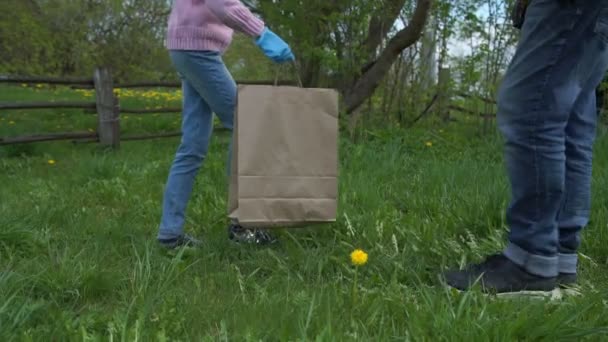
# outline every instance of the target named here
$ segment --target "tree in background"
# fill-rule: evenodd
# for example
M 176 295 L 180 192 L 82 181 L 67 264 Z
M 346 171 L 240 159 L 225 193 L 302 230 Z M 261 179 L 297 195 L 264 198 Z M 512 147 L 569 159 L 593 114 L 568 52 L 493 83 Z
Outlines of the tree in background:
M 0 41 L 2 45 L 0 71 L 6 73 L 90 76 L 94 67 L 98 65 L 111 66 L 118 79 L 163 78 L 171 72 L 169 60 L 163 46 L 163 38 L 169 6 L 167 0 L 112 0 L 108 1 L 86 0 L 5 0 L 0 3 Z
M 287 38 L 294 47 L 302 68 L 301 72 L 304 84 L 310 86 L 329 86 L 339 89 L 342 94 L 346 112 L 351 113 L 364 103 L 375 91 L 404 50 L 418 41 L 422 34 L 432 6 L 433 0 L 383 0 L 379 1 L 357 0 L 313 0 L 304 2 L 296 0 L 281 1 L 280 6 L 273 0 L 258 0 L 259 10 L 270 23 Z M 409 19 L 402 28 L 395 30 L 396 22 L 403 14 Z
M 358 116 L 382 125 L 408 124 L 425 109 L 438 90 L 437 77 L 440 68 L 451 68 L 450 86 L 460 91 L 492 99 L 516 42 L 518 31 L 512 28 L 508 16 L 512 0 L 262 0 L 245 0 L 251 9 L 259 14 L 292 45 L 300 66 L 300 76 L 306 86 L 336 88 L 341 92 L 345 111 L 356 122 Z M 151 80 L 177 80 L 163 43 L 171 0 L 5 0 L 0 3 L 0 73 L 35 75 L 89 76 L 97 65 L 109 65 L 118 81 Z M 248 37 L 237 34 L 225 57 L 226 63 L 237 79 L 250 80 L 273 79 L 278 68 L 268 61 Z M 481 110 L 490 113 L 493 107 Z M 285 68 L 283 77 L 289 76 Z

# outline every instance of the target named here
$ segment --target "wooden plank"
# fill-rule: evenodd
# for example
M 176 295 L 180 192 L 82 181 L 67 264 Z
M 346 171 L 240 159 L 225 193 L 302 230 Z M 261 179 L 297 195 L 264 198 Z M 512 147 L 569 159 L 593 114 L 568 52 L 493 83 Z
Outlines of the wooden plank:
M 0 102 L 0 110 L 6 110 L 29 109 L 47 109 L 62 108 L 69 109 L 67 108 L 88 109 L 96 109 L 96 103 L 92 102 L 85 102 L 63 101 L 58 102 L 11 102 L 13 103 L 5 102 Z
M 176 108 L 170 108 L 148 109 L 130 109 L 122 108 L 120 109 L 121 113 L 134 114 L 141 114 L 162 113 L 180 113 L 182 110 L 182 108 Z
M 113 89 L 113 81 L 109 69 L 105 68 L 99 68 L 95 70 L 94 77 L 96 96 L 96 100 L 98 116 L 98 131 L 100 144 L 104 146 L 110 146 L 113 148 L 118 148 L 120 144 L 120 135 L 119 114 L 118 99 L 114 96 Z
M 126 141 L 147 140 L 159 138 L 177 137 L 182 135 L 181 132 L 172 132 L 170 133 L 151 134 L 141 135 L 121 136 L 121 141 Z M 83 139 L 79 140 L 74 140 L 73 143 L 76 144 L 80 144 L 93 143 L 99 141 L 96 139 Z
M 135 135 L 125 136 L 121 137 L 121 141 L 127 141 L 144 140 L 160 138 L 177 137 L 181 136 L 183 134 L 180 132 L 167 132 L 165 133 L 151 134 Z M 216 132 L 222 132 L 229 131 L 229 129 L 222 127 L 215 127 L 214 130 Z
M 169 81 L 144 81 L 140 82 L 120 83 L 115 84 L 115 88 L 154 88 L 158 87 L 160 88 L 164 87 L 169 88 L 181 88 L 181 82 Z
M 167 133 L 153 134 L 137 135 L 125 136 L 120 139 L 123 141 L 127 141 L 144 140 L 160 138 L 177 137 L 182 135 L 182 133 L 180 132 L 169 132 Z
M 181 88 L 181 82 L 167 81 L 166 82 L 160 81 L 140 81 L 142 82 L 119 83 L 114 84 L 114 89 L 141 88 Z M 276 81 L 272 80 L 262 80 L 258 81 L 252 80 L 243 80 L 235 82 L 239 85 L 274 85 Z M 288 80 L 280 80 L 276 85 L 283 86 L 297 86 L 299 82 Z M 91 85 L 77 85 L 71 87 L 74 89 L 91 89 L 94 87 Z
M 120 83 L 115 84 L 115 88 L 154 88 L 158 87 L 160 88 L 164 87 L 173 88 L 181 88 L 181 82 L 167 81 L 144 81 L 140 82 Z M 244 85 L 274 85 L 276 81 L 272 80 L 242 80 L 240 81 L 236 81 L 237 84 Z M 298 85 L 296 81 L 282 80 L 283 81 L 278 81 L 277 85 Z
M 421 114 L 412 121 L 409 125 L 409 127 L 413 126 L 416 123 L 421 119 L 428 113 L 435 103 L 439 96 L 439 94 L 435 94 L 431 100 L 427 105 Z
M 96 133 L 92 132 L 66 132 L 64 133 L 56 133 L 33 135 L 28 136 L 6 137 L 0 138 L 0 145 L 6 145 L 19 144 L 39 142 L 48 141 L 69 140 L 76 139 L 92 139 L 96 137 Z
M 481 114 L 471 110 L 455 105 L 450 105 L 450 109 L 456 111 L 457 111 L 474 116 L 486 118 L 493 118 L 497 116 L 494 114 Z
M 463 92 L 458 92 L 454 95 L 468 99 L 477 99 L 482 101 L 488 104 L 496 104 L 498 103 L 494 100 L 486 98 L 481 96 L 468 94 Z
M 45 84 L 68 85 L 93 85 L 93 79 L 87 78 L 54 77 L 34 76 L 20 76 L 0 75 L 0 83 L 10 83 L 33 84 Z
M 167 132 L 163 133 L 154 134 L 154 133 L 149 134 L 133 135 L 121 136 L 121 141 L 127 141 L 148 140 L 162 138 L 178 137 L 183 134 L 180 132 Z M 83 139 L 81 140 L 73 141 L 73 143 L 78 144 L 96 142 L 96 139 Z M 219 133 L 231 131 L 229 129 L 222 127 L 214 127 L 214 131 Z

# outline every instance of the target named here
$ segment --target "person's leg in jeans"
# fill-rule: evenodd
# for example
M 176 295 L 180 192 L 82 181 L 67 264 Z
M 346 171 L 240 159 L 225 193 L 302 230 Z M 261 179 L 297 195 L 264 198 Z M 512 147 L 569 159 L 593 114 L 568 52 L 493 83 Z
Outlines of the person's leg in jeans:
M 182 142 L 179 148 L 169 175 L 163 202 L 163 212 L 158 237 L 161 244 L 171 248 L 186 244 L 198 244 L 197 240 L 183 233 L 185 221 L 185 213 L 196 175 L 201 166 L 206 155 L 213 128 L 213 112 L 217 115 L 224 127 L 232 131 L 237 93 L 236 84 L 226 67 L 220 54 L 216 52 L 200 51 L 171 51 L 171 58 L 177 70 L 183 78 L 184 90 L 183 89 L 184 104 L 182 129 L 183 133 Z M 229 227 L 229 237 L 236 242 L 258 243 L 262 244 L 274 241 L 274 237 L 261 230 L 244 228 L 233 222 Z M 230 173 L 230 160 L 232 144 L 229 145 L 227 173 Z
M 590 215 L 591 192 L 592 155 L 596 129 L 595 92 L 587 92 L 585 96 L 581 96 L 572 114 L 566 130 L 566 189 L 557 221 L 559 232 L 559 243 L 558 247 L 559 255 L 558 271 L 562 279 L 569 283 L 574 283 L 577 270 L 577 251 L 580 245 L 580 232 L 588 224 Z
M 503 253 L 493 256 L 480 265 L 473 265 L 462 271 L 451 271 L 446 273 L 446 279 L 449 285 L 461 289 L 467 289 L 480 275 L 484 287 L 490 290 L 502 292 L 529 290 L 553 290 L 558 273 L 559 257 L 559 236 L 557 220 L 566 190 L 566 153 L 567 129 L 572 113 L 579 98 L 586 95 L 591 74 L 604 72 L 597 63 L 589 63 L 590 58 L 605 59 L 605 38 L 596 32 L 599 8 L 608 2 L 538 0 L 531 2 L 527 12 L 518 49 L 503 81 L 499 95 L 498 112 L 499 127 L 506 141 L 505 157 L 512 190 L 512 200 L 507 212 L 507 222 L 510 229 L 509 244 Z
M 584 48 L 593 51 L 597 51 L 595 55 L 585 54 L 579 65 L 587 65 L 588 74 L 582 73 L 580 77 L 582 89 L 571 113 L 566 130 L 566 164 L 565 193 L 557 220 L 559 231 L 559 263 L 560 283 L 569 284 L 576 282 L 577 264 L 577 252 L 580 245 L 580 235 L 583 228 L 588 224 L 590 215 L 593 146 L 596 136 L 597 114 L 596 89 L 604 77 L 608 64 L 608 51 L 606 47 L 608 39 L 608 5 L 604 5 L 595 24 L 591 29 L 599 39 L 590 40 Z
M 233 114 L 236 98 L 236 86 L 234 81 L 224 65 L 219 53 L 202 51 L 171 51 L 171 58 L 176 69 L 182 77 L 183 91 L 183 102 L 182 139 L 170 171 L 163 200 L 163 211 L 158 235 L 158 239 L 164 244 L 170 247 L 192 242 L 192 238 L 183 233 L 187 205 L 191 194 L 196 176 L 203 162 L 208 150 L 208 146 L 213 130 L 213 111 L 217 114 L 225 127 L 232 129 Z

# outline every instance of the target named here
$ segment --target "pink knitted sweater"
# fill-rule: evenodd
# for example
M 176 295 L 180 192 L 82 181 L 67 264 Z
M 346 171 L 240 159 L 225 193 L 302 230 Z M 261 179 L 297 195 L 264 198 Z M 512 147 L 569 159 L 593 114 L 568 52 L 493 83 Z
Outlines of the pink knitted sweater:
M 173 50 L 206 50 L 224 52 L 231 43 L 234 30 L 255 38 L 261 34 L 265 26 L 264 22 L 256 17 L 238 0 L 174 0 L 172 10 L 169 18 L 166 42 L 166 48 Z

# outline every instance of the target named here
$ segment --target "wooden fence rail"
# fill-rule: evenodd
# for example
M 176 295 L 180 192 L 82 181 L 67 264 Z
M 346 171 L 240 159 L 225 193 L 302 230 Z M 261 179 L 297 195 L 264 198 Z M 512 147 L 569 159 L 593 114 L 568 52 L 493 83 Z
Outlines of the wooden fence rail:
M 44 102 L 12 103 L 8 103 L 0 102 L 0 110 L 28 109 L 48 109 L 63 108 L 70 109 L 68 108 L 85 109 L 96 109 L 96 103 L 94 102 L 56 101 L 58 102 Z
M 97 134 L 93 132 L 67 132 L 65 133 L 53 133 L 37 135 L 26 136 L 12 137 L 0 137 L 0 145 L 5 145 L 20 144 L 38 142 L 51 141 L 68 140 L 89 139 L 93 139 L 97 140 Z
M 0 102 L 0 110 L 72 108 L 83 109 L 85 113 L 97 113 L 98 123 L 96 132 L 75 132 L 42 134 L 11 137 L 0 137 L 0 145 L 18 144 L 47 141 L 70 140 L 74 142 L 98 142 L 102 145 L 118 149 L 121 141 L 141 140 L 180 136 L 181 132 L 174 132 L 126 136 L 120 137 L 120 113 L 142 115 L 156 113 L 179 113 L 182 109 L 178 107 L 168 108 L 141 109 L 137 108 L 121 108 L 114 90 L 121 88 L 180 88 L 182 83 L 173 81 L 147 81 L 115 83 L 109 69 L 102 67 L 95 70 L 92 78 L 9 76 L 0 75 L 0 83 L 25 84 L 43 84 L 71 86 L 72 89 L 93 89 L 95 93 L 95 102 L 71 101 L 23 102 L 10 103 Z M 431 107 L 435 107 L 440 116 L 447 119 L 450 111 L 457 111 L 467 114 L 474 115 L 485 120 L 493 118 L 494 114 L 484 114 L 455 105 L 452 101 L 452 97 L 460 97 L 466 99 L 476 99 L 488 105 L 496 104 L 493 100 L 460 92 L 451 92 L 448 83 L 451 78 L 449 69 L 442 69 L 440 75 L 440 85 L 437 93 L 425 110 L 414 122 L 419 120 L 428 113 Z M 298 85 L 293 81 L 288 80 L 268 81 L 247 81 L 236 81 L 239 84 L 272 85 Z
M 473 95 L 462 92 L 455 92 L 455 94 L 454 95 L 465 98 L 466 99 L 476 99 L 481 101 L 487 104 L 494 105 L 497 103 L 496 100 L 490 99 L 480 96 Z
M 93 86 L 94 82 L 93 78 L 76 78 L 64 77 L 60 78 L 56 77 L 41 77 L 19 76 L 14 76 L 0 75 L 0 83 L 8 83 L 31 84 L 43 84 L 66 85 L 88 85 Z
M 113 87 L 121 89 L 136 88 L 181 88 L 181 82 L 165 81 L 144 81 L 140 82 L 122 83 L 116 83 Z M 236 83 L 240 85 L 267 85 L 294 86 L 298 83 L 293 81 L 287 80 L 280 80 L 276 81 L 266 80 L 259 81 L 247 80 L 238 80 Z M 74 85 L 70 88 L 75 89 L 92 89 L 95 87 L 91 84 L 87 85 Z
M 176 108 L 169 108 L 147 109 L 133 109 L 121 108 L 120 111 L 121 113 L 134 114 L 141 114 L 162 113 L 178 113 L 182 111 L 182 108 L 174 107 Z
M 146 109 L 132 108 L 120 108 L 118 99 L 114 93 L 114 89 L 121 88 L 181 88 L 181 82 L 169 81 L 146 81 L 122 83 L 114 83 L 109 69 L 101 67 L 95 70 L 92 78 L 17 76 L 0 75 L 0 83 L 19 84 L 69 85 L 73 89 L 93 89 L 95 93 L 95 102 L 69 101 L 23 102 L 0 102 L 0 110 L 39 109 L 54 109 L 58 108 L 75 109 L 83 109 L 85 113 L 98 113 L 98 124 L 96 132 L 70 132 L 41 134 L 10 137 L 0 137 L 0 145 L 20 144 L 47 141 L 72 140 L 74 142 L 98 142 L 102 145 L 118 148 L 121 141 L 128 141 L 181 136 L 181 132 L 170 132 L 155 134 L 145 134 L 120 137 L 120 113 L 128 114 L 179 113 L 182 109 L 178 107 Z M 278 80 L 280 81 L 238 81 L 237 84 L 284 85 L 296 85 L 293 81 Z

